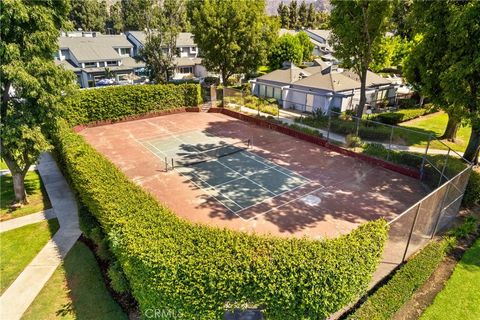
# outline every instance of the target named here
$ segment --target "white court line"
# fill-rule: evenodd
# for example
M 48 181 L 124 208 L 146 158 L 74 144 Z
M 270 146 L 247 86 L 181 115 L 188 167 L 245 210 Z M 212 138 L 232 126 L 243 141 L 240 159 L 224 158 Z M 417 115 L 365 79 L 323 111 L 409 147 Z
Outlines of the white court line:
M 221 201 L 208 190 L 213 188 L 210 184 L 199 177 L 198 178 L 205 183 L 210 186 L 207 190 L 203 187 L 199 185 L 191 178 L 187 177 L 187 182 L 191 182 L 201 190 L 204 190 L 208 195 L 212 197 L 221 204 L 225 207 L 232 213 L 236 215 L 240 218 L 245 221 L 248 221 L 235 213 L 237 212 L 233 210 L 227 205 Z M 239 207 L 242 208 L 239 204 L 234 201 L 227 196 L 222 194 L 222 196 L 224 196 L 229 200 Z M 176 169 L 173 169 L 182 176 L 186 176 Z
M 283 204 L 276 207 L 274 207 L 264 212 L 257 214 L 256 216 L 249 219 L 247 220 L 251 220 L 272 211 L 272 210 L 280 208 L 288 204 L 298 200 L 308 195 L 323 189 L 328 189 L 332 187 L 338 186 L 347 182 L 354 179 L 347 178 L 337 183 L 331 185 L 327 187 L 328 186 L 323 186 L 302 195 Z M 365 172 L 366 173 L 372 171 L 377 168 L 371 168 L 371 169 Z

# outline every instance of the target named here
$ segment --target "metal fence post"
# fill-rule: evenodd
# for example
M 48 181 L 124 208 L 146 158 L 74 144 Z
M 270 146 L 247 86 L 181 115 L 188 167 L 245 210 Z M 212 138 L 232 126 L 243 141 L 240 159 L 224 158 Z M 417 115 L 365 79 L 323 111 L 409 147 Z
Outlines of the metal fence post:
M 389 161 L 390 155 L 391 151 L 392 152 L 391 148 L 393 139 L 394 131 L 394 127 L 392 124 L 391 128 L 391 132 L 389 141 L 389 145 L 387 155 L 387 161 Z
M 331 125 L 331 111 L 329 107 L 328 114 L 328 121 L 327 136 L 327 142 L 329 142 L 330 131 Z
M 433 239 L 437 231 L 438 226 L 441 216 L 443 215 L 445 203 L 447 196 L 450 190 L 451 185 L 451 181 L 446 187 L 446 191 L 442 200 L 439 213 L 435 223 L 433 231 L 430 239 Z
M 414 220 L 412 224 L 411 228 L 407 242 L 407 244 L 405 249 L 404 254 L 402 258 L 402 262 L 404 262 L 407 254 L 410 243 L 414 228 L 416 224 L 417 219 L 421 205 L 423 203 L 420 203 L 417 208 L 415 215 Z
M 446 156 L 445 162 L 443 167 L 441 173 L 439 181 L 437 188 L 441 186 L 444 175 L 445 170 L 447 166 L 449 156 L 450 152 L 451 149 L 449 148 L 447 153 Z
M 420 180 L 424 179 L 423 178 L 424 172 L 424 167 L 430 144 L 430 143 L 432 139 L 432 135 L 430 133 L 429 137 L 428 142 L 426 147 L 424 156 L 423 157 L 421 166 L 420 171 Z

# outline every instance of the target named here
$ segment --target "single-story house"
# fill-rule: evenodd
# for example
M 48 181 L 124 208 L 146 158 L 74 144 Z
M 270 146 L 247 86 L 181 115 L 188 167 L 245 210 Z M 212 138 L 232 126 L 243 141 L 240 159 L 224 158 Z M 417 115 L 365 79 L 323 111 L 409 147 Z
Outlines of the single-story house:
M 297 109 L 306 112 L 313 112 L 320 111 L 324 113 L 333 108 L 343 111 L 352 110 L 356 108 L 359 102 L 361 83 L 353 72 L 335 68 L 327 63 L 318 61 L 313 66 L 302 69 L 297 67 L 292 64 L 288 67 L 279 69 L 250 81 L 253 95 L 264 98 L 275 98 L 283 108 Z M 396 95 L 396 85 L 389 80 L 369 71 L 367 75 L 367 108 L 376 108 L 379 101 L 388 100 L 393 103 Z
M 59 49 L 55 57 L 55 63 L 62 66 L 67 70 L 73 71 L 77 76 L 78 82 L 82 88 L 94 87 L 98 81 L 107 78 L 113 78 L 119 83 L 123 82 L 128 83 L 139 71 L 145 67 L 144 63 L 135 61 L 131 56 L 133 52 L 133 45 L 122 35 L 103 35 L 98 32 L 68 32 L 61 35 L 58 40 L 59 44 Z

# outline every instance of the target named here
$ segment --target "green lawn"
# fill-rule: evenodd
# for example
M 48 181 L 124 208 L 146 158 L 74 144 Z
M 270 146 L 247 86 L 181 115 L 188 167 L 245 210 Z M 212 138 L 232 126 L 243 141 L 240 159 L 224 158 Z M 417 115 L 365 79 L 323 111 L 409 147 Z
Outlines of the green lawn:
M 441 112 L 437 112 L 437 113 L 426 116 L 400 124 L 400 126 L 430 134 L 432 134 L 438 138 L 444 133 L 448 120 L 448 114 Z M 456 151 L 463 152 L 467 146 L 470 135 L 471 126 L 461 126 L 457 133 L 457 139 L 455 143 L 444 140 L 442 141 Z M 412 133 L 405 132 L 403 135 L 407 144 L 413 146 L 423 147 L 427 145 L 427 137 L 423 135 L 419 135 Z M 435 141 L 431 144 L 431 148 L 440 149 L 447 149 L 444 145 Z
M 44 320 L 49 319 L 110 319 L 115 320 L 128 319 L 118 304 L 112 298 L 105 286 L 97 263 L 90 249 L 83 243 L 77 242 L 72 249 L 67 255 L 62 266 L 58 268 L 41 291 L 24 315 L 22 319 L 40 319 Z
M 40 222 L 5 232 L 0 233 L 0 276 L 0 294 L 4 292 L 8 287 L 46 244 L 53 235 L 59 228 L 58 219 L 51 219 L 51 220 Z
M 0 221 L 6 220 L 38 212 L 47 209 L 51 207 L 48 197 L 38 172 L 34 171 L 31 171 L 26 174 L 25 181 L 25 185 L 29 203 L 17 209 L 12 211 L 10 207 L 14 200 L 14 195 L 12 179 L 11 175 L 4 175 L 0 177 L 1 182 L 0 205 Z
M 423 320 L 435 320 L 450 319 L 475 320 L 480 319 L 480 238 L 465 254 L 456 267 L 452 275 L 441 292 L 436 297 L 432 305 L 427 308 L 421 318 Z

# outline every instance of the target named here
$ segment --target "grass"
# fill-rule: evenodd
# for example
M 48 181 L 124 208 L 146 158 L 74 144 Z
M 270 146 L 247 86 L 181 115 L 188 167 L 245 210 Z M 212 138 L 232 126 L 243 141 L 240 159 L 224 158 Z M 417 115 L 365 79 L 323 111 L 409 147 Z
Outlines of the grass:
M 51 207 L 48 197 L 38 172 L 34 171 L 30 171 L 26 174 L 25 181 L 25 186 L 28 197 L 28 204 L 14 210 L 11 209 L 11 205 L 14 200 L 13 184 L 11 175 L 4 175 L 0 177 L 1 182 L 0 203 L 0 221 L 4 221 L 10 219 L 34 213 L 47 209 Z
M 58 268 L 41 291 L 32 304 L 27 310 L 22 319 L 56 319 L 60 318 L 65 319 L 110 319 L 115 320 L 128 319 L 119 306 L 112 298 L 105 286 L 97 263 L 90 249 L 83 242 L 77 242 L 72 249 L 67 255 L 62 266 Z
M 0 233 L 0 257 L 0 294 L 4 292 L 8 287 L 46 244 L 53 235 L 59 228 L 58 219 L 52 219 L 50 220 L 28 225 L 12 230 L 6 232 Z
M 420 319 L 425 320 L 436 319 L 434 320 L 451 319 L 462 319 L 466 320 L 471 319 L 480 319 L 480 239 L 477 239 L 473 246 L 466 252 L 456 267 L 452 275 L 441 292 L 436 297 L 432 305 L 429 306 Z
M 438 112 L 433 114 L 426 116 L 400 124 L 400 126 L 411 129 L 423 132 L 423 133 L 432 134 L 438 138 L 443 134 L 448 122 L 448 115 L 443 112 Z M 469 126 L 462 126 L 458 129 L 456 142 L 452 142 L 445 140 L 441 140 L 455 151 L 463 152 L 467 146 L 470 135 L 471 127 Z M 404 136 L 406 144 L 417 147 L 423 147 L 427 145 L 427 141 L 426 137 L 412 133 L 405 132 Z M 431 148 L 440 149 L 447 149 L 444 145 L 435 141 L 431 144 Z
M 9 168 L 7 166 L 3 159 L 0 158 L 0 170 L 4 170 Z

